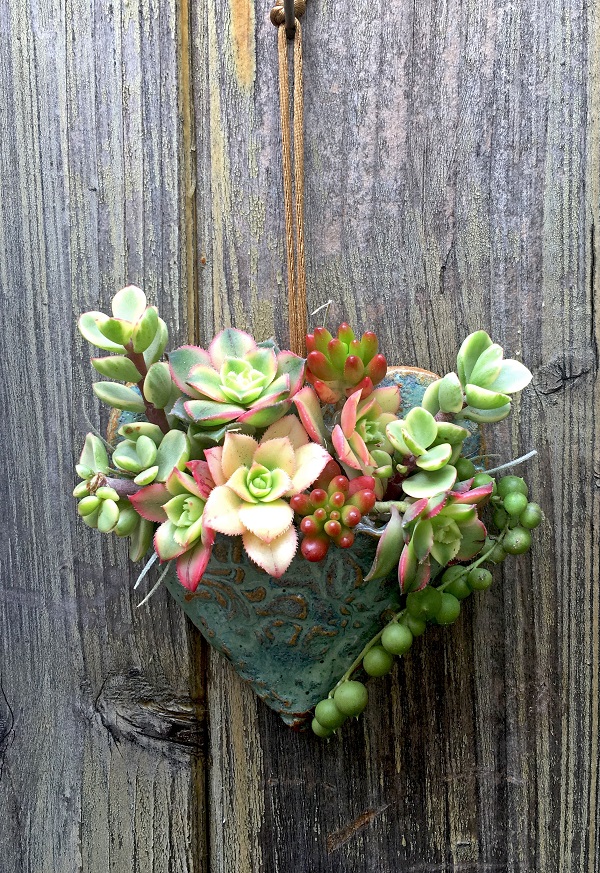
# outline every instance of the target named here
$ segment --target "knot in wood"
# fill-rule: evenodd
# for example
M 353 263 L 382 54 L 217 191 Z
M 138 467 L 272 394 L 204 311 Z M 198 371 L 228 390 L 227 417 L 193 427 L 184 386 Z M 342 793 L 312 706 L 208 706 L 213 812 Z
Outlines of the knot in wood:
M 278 2 L 271 10 L 270 15 L 271 22 L 276 26 L 280 26 L 285 24 L 285 16 L 284 7 L 282 2 Z M 295 17 L 299 19 L 306 12 L 306 0 L 295 0 L 294 5 L 294 11 Z

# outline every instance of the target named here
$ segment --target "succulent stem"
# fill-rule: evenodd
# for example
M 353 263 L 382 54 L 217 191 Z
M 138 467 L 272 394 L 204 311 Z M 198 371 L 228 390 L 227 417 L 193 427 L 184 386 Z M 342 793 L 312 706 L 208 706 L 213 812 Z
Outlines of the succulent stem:
M 376 502 L 372 511 L 381 514 L 391 513 L 392 508 L 396 508 L 401 515 L 407 511 L 409 504 L 404 501 L 395 501 L 384 501 Z
M 171 429 L 164 409 L 158 409 L 153 404 L 146 400 L 144 393 L 144 381 L 147 374 L 148 370 L 143 353 L 135 353 L 131 342 L 126 346 L 127 352 L 127 356 L 132 362 L 142 377 L 137 384 L 145 404 L 146 410 L 146 417 L 148 421 L 160 427 L 165 435 Z
M 128 497 L 138 492 L 141 488 L 131 480 L 122 478 L 109 477 L 102 473 L 97 473 L 90 481 L 89 485 L 90 493 L 93 494 L 101 487 L 110 487 L 114 489 L 120 497 Z

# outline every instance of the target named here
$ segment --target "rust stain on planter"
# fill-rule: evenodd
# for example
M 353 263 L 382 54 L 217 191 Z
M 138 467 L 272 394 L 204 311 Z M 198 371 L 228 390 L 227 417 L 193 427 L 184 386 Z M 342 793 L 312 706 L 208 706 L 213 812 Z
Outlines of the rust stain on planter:
M 230 0 L 232 45 L 236 76 L 240 86 L 249 89 L 254 82 L 256 69 L 255 38 L 255 13 L 253 0 Z

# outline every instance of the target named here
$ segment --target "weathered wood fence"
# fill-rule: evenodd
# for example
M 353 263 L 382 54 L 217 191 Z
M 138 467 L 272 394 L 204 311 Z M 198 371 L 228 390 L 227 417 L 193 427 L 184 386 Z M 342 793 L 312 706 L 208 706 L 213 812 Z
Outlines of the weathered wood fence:
M 526 471 L 548 518 L 529 557 L 507 562 L 489 593 L 476 599 L 453 629 L 428 634 L 387 680 L 375 682 L 367 716 L 328 745 L 289 731 L 205 645 L 164 591 L 139 611 L 124 544 L 88 531 L 74 514 L 72 467 L 90 421 L 98 427 L 103 416 L 91 393 L 88 351 L 74 329 L 75 313 L 105 306 L 125 282 L 140 283 L 171 325 L 173 341 L 206 340 L 222 325 L 244 327 L 263 337 L 286 334 L 275 34 L 267 5 L 249 0 L 7 0 L 0 8 L 0 253 L 3 542 L 0 561 L 0 869 L 5 873 L 167 873 L 334 873 L 599 871 L 599 585 L 598 326 L 593 317 L 599 277 L 600 113 L 600 17 L 596 0 L 427 0 L 369 4 L 310 0 L 304 22 L 305 64 L 308 286 L 310 310 L 333 297 L 332 322 L 346 315 L 360 329 L 376 328 L 390 361 L 448 369 L 463 334 L 483 326 L 535 372 L 517 411 L 488 448 L 540 451 Z

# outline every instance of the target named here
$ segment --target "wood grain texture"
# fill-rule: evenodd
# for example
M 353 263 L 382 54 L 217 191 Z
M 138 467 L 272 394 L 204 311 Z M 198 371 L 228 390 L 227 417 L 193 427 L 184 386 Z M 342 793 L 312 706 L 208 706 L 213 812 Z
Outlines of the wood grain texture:
M 450 370 L 461 338 L 482 326 L 532 369 L 535 379 L 510 420 L 489 434 L 489 452 L 511 457 L 535 446 L 540 456 L 525 471 L 547 516 L 529 557 L 508 560 L 490 593 L 475 599 L 452 630 L 427 633 L 388 681 L 372 681 L 369 713 L 327 746 L 289 731 L 248 693 L 218 656 L 209 658 L 208 701 L 212 766 L 210 777 L 211 871 L 384 871 L 490 873 L 497 871 L 599 871 L 598 838 L 598 519 L 597 342 L 594 302 L 598 287 L 599 122 L 597 56 L 599 45 L 598 5 L 569 0 L 527 3 L 424 0 L 423 4 L 351 5 L 311 0 L 304 21 L 307 237 L 309 309 L 333 298 L 331 325 L 347 316 L 357 328 L 375 327 L 390 361 Z M 266 7 L 249 0 L 204 0 L 195 7 L 193 68 L 197 139 L 197 212 L 201 340 L 228 324 L 252 330 L 261 339 L 286 333 L 275 35 Z
M 88 530 L 77 518 L 70 492 L 74 484 L 73 465 L 87 430 L 102 421 L 90 390 L 89 349 L 75 332 L 74 315 L 88 309 L 106 309 L 111 296 L 126 282 L 140 283 L 168 320 L 175 341 L 186 339 L 187 274 L 182 145 L 178 108 L 180 27 L 176 4 L 143 0 L 138 4 L 48 0 L 23 4 L 9 0 L 0 11 L 0 286 L 3 316 L 0 347 L 5 372 L 1 381 L 4 537 L 0 561 L 0 820 L 0 868 L 7 873 L 205 871 L 204 722 L 197 635 L 189 636 L 183 614 L 168 598 L 156 599 L 152 609 L 135 610 L 140 595 L 131 591 L 133 572 L 123 543 Z
M 529 557 L 507 562 L 491 592 L 473 601 L 453 629 L 428 632 L 387 681 L 372 681 L 369 712 L 329 745 L 290 731 L 241 683 L 220 656 L 209 656 L 205 698 L 203 648 L 174 603 L 159 593 L 150 610 L 136 611 L 125 548 L 78 523 L 71 498 L 72 467 L 85 431 L 103 421 L 89 390 L 88 351 L 73 329 L 73 314 L 105 306 L 125 281 L 141 283 L 169 321 L 175 342 L 196 331 L 203 342 L 225 324 L 284 338 L 286 305 L 275 38 L 266 7 L 251 0 L 109 3 L 86 0 L 7 0 L 0 15 L 0 280 L 4 476 L 3 507 L 7 534 L 0 555 L 0 857 L 2 870 L 42 873 L 157 871 L 228 873 L 398 873 L 545 873 L 600 870 L 598 741 L 600 656 L 598 403 L 595 301 L 600 281 L 600 91 L 596 61 L 600 47 L 600 19 L 595 1 L 428 0 L 371 7 L 311 0 L 304 22 L 309 309 L 334 298 L 330 324 L 346 316 L 359 328 L 375 327 L 391 363 L 418 364 L 438 372 L 451 367 L 457 346 L 466 332 L 483 326 L 535 372 L 514 417 L 490 434 L 489 451 L 515 455 L 535 445 L 540 454 L 526 471 L 547 518 Z

